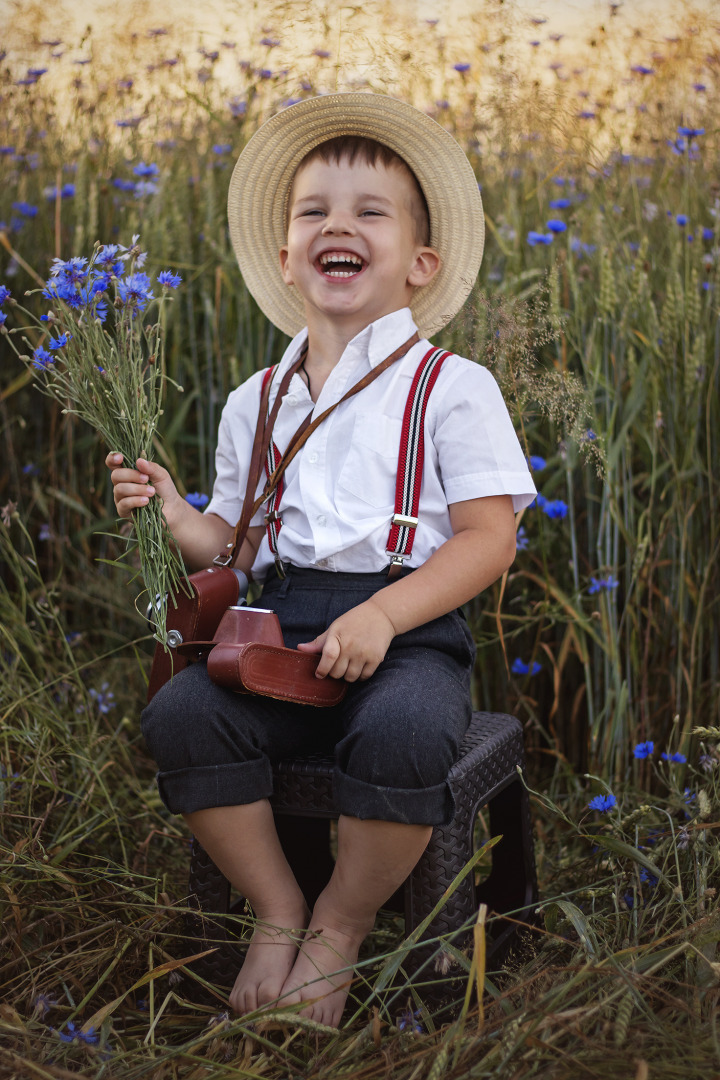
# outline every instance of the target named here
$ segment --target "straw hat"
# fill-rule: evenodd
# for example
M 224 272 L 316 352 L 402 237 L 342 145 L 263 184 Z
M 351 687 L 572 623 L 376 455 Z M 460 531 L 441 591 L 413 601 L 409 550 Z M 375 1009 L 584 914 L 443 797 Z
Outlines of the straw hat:
M 386 145 L 403 158 L 414 173 L 425 195 L 430 215 L 430 244 L 442 257 L 442 267 L 431 283 L 417 290 L 411 306 L 416 323 L 427 337 L 442 328 L 460 310 L 476 279 L 484 247 L 484 217 L 478 185 L 470 163 L 456 140 L 428 115 L 398 99 L 362 92 L 349 92 L 310 98 L 284 109 L 264 123 L 248 142 L 237 161 L 230 183 L 228 201 L 230 235 L 244 281 L 265 315 L 283 332 L 293 337 L 306 323 L 303 300 L 295 286 L 287 286 L 281 276 L 278 251 L 286 241 L 286 219 L 289 190 L 297 166 L 312 148 L 339 135 L 365 136 Z

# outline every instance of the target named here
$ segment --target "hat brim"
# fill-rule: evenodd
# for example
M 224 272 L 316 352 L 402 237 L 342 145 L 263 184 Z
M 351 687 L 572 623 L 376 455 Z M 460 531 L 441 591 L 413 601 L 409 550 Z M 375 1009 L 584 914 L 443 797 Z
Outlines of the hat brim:
M 278 252 L 286 241 L 287 204 L 292 178 L 302 159 L 316 146 L 340 135 L 365 136 L 387 145 L 408 163 L 424 192 L 430 215 L 430 244 L 442 258 L 442 266 L 431 283 L 417 290 L 411 304 L 415 322 L 426 337 L 444 327 L 463 305 L 477 277 L 484 246 L 484 216 L 478 183 L 465 153 L 453 137 L 433 119 L 411 105 L 394 98 L 361 92 L 317 96 L 287 107 L 264 123 L 244 147 L 232 174 L 228 196 L 228 215 L 231 240 L 245 284 L 266 316 L 283 332 L 294 337 L 306 323 L 304 303 L 295 286 L 287 286 L 281 275 Z

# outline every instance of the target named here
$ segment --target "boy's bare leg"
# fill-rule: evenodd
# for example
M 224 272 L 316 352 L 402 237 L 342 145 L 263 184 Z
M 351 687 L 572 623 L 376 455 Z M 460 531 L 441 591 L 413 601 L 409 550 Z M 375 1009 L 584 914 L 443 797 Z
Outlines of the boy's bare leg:
M 307 925 L 309 914 L 303 895 L 287 862 L 278 838 L 271 808 L 267 800 L 260 800 L 253 803 L 205 809 L 184 815 L 185 821 L 215 864 L 237 890 L 250 901 L 257 923 L 243 964 L 230 995 L 230 1005 L 239 1014 L 250 1012 L 278 998 L 297 957 L 297 933 Z
M 431 836 L 432 827 L 341 816 L 338 823 L 338 858 L 330 882 L 316 902 L 305 938 L 292 970 L 282 989 L 281 1004 L 309 1002 L 300 1014 L 332 1026 L 339 1026 L 353 971 L 337 972 L 355 964 L 361 943 L 373 927 L 377 911 L 404 881 L 422 854 Z

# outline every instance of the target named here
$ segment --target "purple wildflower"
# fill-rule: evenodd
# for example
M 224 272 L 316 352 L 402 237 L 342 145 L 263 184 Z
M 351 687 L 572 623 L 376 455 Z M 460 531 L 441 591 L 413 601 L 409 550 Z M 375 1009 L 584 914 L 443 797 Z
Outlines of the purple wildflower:
M 617 800 L 614 794 L 610 793 L 606 795 L 598 795 L 591 799 L 588 805 L 589 808 L 600 812 L 605 813 L 612 809 L 616 805 Z
M 633 752 L 635 758 L 640 760 L 650 758 L 654 751 L 654 742 L 650 740 L 636 744 Z
M 511 667 L 512 673 L 517 674 L 534 676 L 541 671 L 541 666 L 538 661 L 533 661 L 531 665 L 524 662 L 518 657 L 514 661 Z
M 50 366 L 55 362 L 55 358 L 47 351 L 43 347 L 38 347 L 33 354 L 33 366 L 41 370 Z
M 181 275 L 173 274 L 170 270 L 165 270 L 158 275 L 157 282 L 162 286 L 174 289 L 180 285 L 182 281 Z
M 619 582 L 612 574 L 606 577 L 600 578 L 591 577 L 591 584 L 588 590 L 588 595 L 593 595 L 602 591 L 611 591 L 619 586 Z

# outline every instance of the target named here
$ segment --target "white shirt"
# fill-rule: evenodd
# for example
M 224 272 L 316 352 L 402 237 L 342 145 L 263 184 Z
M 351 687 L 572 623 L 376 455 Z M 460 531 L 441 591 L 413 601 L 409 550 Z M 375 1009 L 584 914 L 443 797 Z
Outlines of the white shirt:
M 352 572 L 378 572 L 390 563 L 386 550 L 394 507 L 398 454 L 403 413 L 413 377 L 419 363 L 432 345 L 423 339 L 367 387 L 339 407 L 319 425 L 287 469 L 280 510 L 282 521 L 278 542 L 278 557 L 299 567 Z M 417 568 L 452 535 L 448 504 L 482 497 L 511 494 L 515 513 L 530 504 L 537 492 L 497 383 L 489 371 L 476 363 L 454 355 L 446 358 L 429 399 L 425 420 L 425 451 L 417 528 L 411 557 L 404 565 Z M 409 307 L 374 321 L 349 342 L 314 405 L 302 376 L 294 375 L 276 418 L 273 438 L 281 454 L 307 413 L 319 415 L 409 338 L 416 330 Z M 263 372 L 257 372 L 229 395 L 220 423 L 213 496 L 205 512 L 216 514 L 234 527 L 241 513 L 259 407 Z M 274 376 L 270 396 L 271 405 L 284 373 L 297 360 L 308 333 L 304 329 L 291 341 Z M 253 576 L 261 581 L 274 564 L 265 535 L 253 567 Z M 263 525 L 264 508 L 254 516 L 251 525 Z M 257 495 L 266 480 L 264 470 Z

